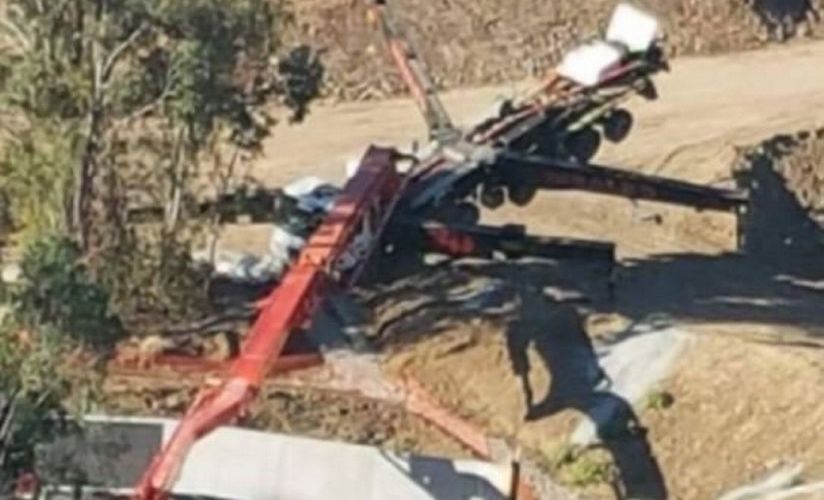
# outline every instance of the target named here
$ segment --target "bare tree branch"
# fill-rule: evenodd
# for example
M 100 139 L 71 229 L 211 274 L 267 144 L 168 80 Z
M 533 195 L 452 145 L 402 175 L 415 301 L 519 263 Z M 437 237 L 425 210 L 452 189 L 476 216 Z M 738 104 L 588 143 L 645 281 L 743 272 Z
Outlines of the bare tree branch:
M 0 469 L 4 465 L 11 439 L 11 434 L 12 424 L 15 417 L 20 392 L 19 390 L 15 390 L 2 410 L 2 421 L 0 421 Z
M 8 32 L 19 42 L 19 49 L 25 52 L 29 51 L 31 47 L 31 42 L 19 27 L 11 21 L 4 18 L 0 18 L 0 28 L 4 28 Z
M 121 43 L 111 52 L 102 67 L 102 82 L 105 83 L 109 78 L 114 67 L 125 52 L 144 34 L 148 31 L 148 27 L 146 24 L 142 24 L 137 28 Z
M 165 86 L 159 95 L 153 100 L 142 106 L 126 116 L 121 118 L 112 126 L 113 130 L 117 130 L 134 122 L 134 121 L 147 116 L 164 103 L 171 93 L 172 79 L 167 77 Z

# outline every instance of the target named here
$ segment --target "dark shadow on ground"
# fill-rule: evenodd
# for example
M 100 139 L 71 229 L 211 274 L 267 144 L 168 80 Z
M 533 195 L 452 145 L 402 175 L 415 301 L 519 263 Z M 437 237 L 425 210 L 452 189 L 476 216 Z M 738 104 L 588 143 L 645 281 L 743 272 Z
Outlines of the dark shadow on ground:
M 458 471 L 452 460 L 412 455 L 404 458 L 409 470 L 401 465 L 395 456 L 384 454 L 384 459 L 413 481 L 430 495 L 433 500 L 505 500 L 510 497 L 502 492 L 485 477 L 471 473 Z
M 667 499 L 667 490 L 662 471 L 646 438 L 646 433 L 630 403 L 609 389 L 609 381 L 602 369 L 591 340 L 585 331 L 580 313 L 572 306 L 541 303 L 544 298 L 536 294 L 521 293 L 522 308 L 507 328 L 507 347 L 513 371 L 521 381 L 527 410 L 526 420 L 533 421 L 548 417 L 560 411 L 571 409 L 587 416 L 594 422 L 604 422 L 603 411 L 609 412 L 608 424 L 597 426 L 599 445 L 612 456 L 617 475 L 612 484 L 618 498 Z M 546 369 L 551 373 L 551 384 L 547 393 L 537 399 L 528 376 L 531 369 L 528 354 L 530 347 L 534 347 Z
M 744 225 L 744 252 L 719 255 L 680 254 L 663 255 L 622 262 L 616 286 L 616 302 L 609 307 L 633 319 L 641 319 L 651 314 L 666 314 L 683 321 L 734 323 L 753 323 L 796 327 L 816 336 L 824 335 L 824 310 L 820 307 L 824 296 L 824 232 L 787 188 L 783 177 L 775 171 L 768 156 L 758 154 L 750 157 L 751 169 L 742 174 L 742 181 L 750 188 L 751 204 Z M 776 139 L 768 148 L 770 156 L 779 157 L 796 146 L 793 138 Z
M 573 409 L 586 414 L 607 400 L 620 414 L 601 436 L 622 477 L 617 489 L 624 498 L 667 498 L 665 481 L 636 415 L 630 404 L 609 391 L 590 340 L 582 325 L 581 316 L 590 312 L 617 313 L 638 324 L 656 315 L 681 323 L 746 324 L 796 328 L 807 333 L 805 337 L 789 339 L 754 336 L 750 340 L 773 344 L 822 347 L 824 339 L 824 251 L 824 232 L 788 188 L 784 179 L 774 168 L 774 162 L 797 147 L 796 138 L 781 137 L 752 152 L 748 160 L 751 168 L 738 179 L 751 191 L 751 205 L 743 226 L 743 252 L 714 255 L 685 253 L 645 257 L 619 263 L 613 295 L 607 294 L 608 276 L 596 266 L 578 263 L 525 260 L 506 262 L 458 262 L 438 267 L 425 267 L 404 278 L 393 281 L 382 290 L 401 298 L 423 293 L 428 299 L 400 312 L 379 337 L 384 346 L 402 345 L 440 334 L 457 321 L 479 317 L 493 317 L 507 321 L 507 346 L 514 373 L 519 377 L 528 411 L 525 419 L 534 420 L 547 417 L 563 409 Z M 511 295 L 474 309 L 464 309 L 462 300 L 453 298 L 455 287 L 467 286 L 465 281 L 453 279 L 455 271 L 508 283 Z M 530 361 L 527 352 L 533 347 L 552 376 L 552 385 L 546 395 L 536 394 L 529 382 Z M 553 298 L 550 289 L 578 298 L 572 305 Z M 501 307 L 501 303 L 516 303 L 516 310 Z M 441 313 L 423 314 L 436 308 Z
M 630 403 L 609 389 L 609 380 L 601 367 L 591 340 L 585 331 L 583 317 L 580 289 L 602 299 L 606 293 L 606 275 L 600 266 L 578 265 L 574 274 L 560 263 L 542 261 L 511 263 L 489 263 L 463 261 L 447 271 L 423 273 L 416 278 L 394 283 L 390 290 L 394 300 L 411 304 L 384 322 L 377 338 L 380 348 L 393 349 L 412 344 L 454 328 L 456 323 L 469 322 L 480 317 L 506 323 L 506 346 L 512 370 L 519 380 L 524 396 L 527 421 L 537 421 L 564 410 L 572 409 L 600 423 L 605 409 L 611 416 L 607 425 L 598 428 L 601 445 L 613 458 L 617 474 L 613 485 L 620 498 L 662 499 L 668 497 L 664 479 L 641 424 Z M 530 372 L 536 369 L 551 373 L 551 385 L 545 394 L 537 394 L 530 381 Z M 554 292 L 574 294 L 569 302 L 554 298 L 547 291 L 550 287 Z M 530 350 L 537 353 L 542 367 L 531 366 Z
M 819 20 L 820 17 L 813 0 L 747 0 L 762 22 L 770 31 L 772 35 L 782 40 L 795 34 L 798 25 L 808 20 Z

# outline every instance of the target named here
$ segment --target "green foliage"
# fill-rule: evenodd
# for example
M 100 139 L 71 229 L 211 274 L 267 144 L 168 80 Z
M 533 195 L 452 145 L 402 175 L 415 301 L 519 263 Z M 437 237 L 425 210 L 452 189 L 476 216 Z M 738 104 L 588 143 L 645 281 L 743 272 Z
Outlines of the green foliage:
M 612 472 L 611 466 L 608 462 L 589 458 L 585 456 L 581 456 L 565 468 L 565 477 L 568 482 L 574 486 L 585 487 L 609 482 Z
M 279 0 L 166 0 L 64 1 L 8 0 L 0 5 L 0 48 L 0 77 L 0 197 L 11 210 L 14 223 L 35 239 L 44 233 L 73 231 L 90 258 L 87 263 L 97 279 L 111 288 L 119 312 L 139 314 L 149 311 L 165 313 L 176 310 L 173 301 L 183 299 L 187 310 L 205 289 L 186 256 L 191 239 L 185 230 L 185 201 L 196 196 L 196 180 L 204 178 L 205 169 L 220 169 L 222 165 L 203 164 L 231 141 L 233 147 L 256 150 L 274 122 L 267 105 L 277 101 L 291 109 L 298 120 L 306 114 L 308 102 L 318 95 L 324 72 L 316 53 L 302 46 L 279 58 L 278 28 L 291 17 Z M 141 239 L 122 221 L 129 201 L 136 198 L 163 206 L 168 217 L 159 238 Z M 15 139 L 4 146 L 4 134 Z
M 27 248 L 22 261 L 22 282 L 10 295 L 13 313 L 21 324 L 30 329 L 39 329 L 65 336 L 84 345 L 99 348 L 109 347 L 121 334 L 119 322 L 109 311 L 109 297 L 107 292 L 93 281 L 81 262 L 79 249 L 69 240 L 58 236 L 49 236 L 34 242 Z
M 40 127 L 42 119 L 63 128 L 51 127 L 51 139 L 61 139 L 65 131 L 74 130 L 83 136 L 79 150 L 69 141 L 60 148 L 72 150 L 61 158 L 70 179 L 82 161 L 116 169 L 142 152 L 126 152 L 113 147 L 122 133 L 135 134 L 129 127 L 137 120 L 152 119 L 152 126 L 171 129 L 179 140 L 159 142 L 153 137 L 150 147 L 167 161 L 153 167 L 170 185 L 187 180 L 180 172 L 195 172 L 202 148 L 214 145 L 209 136 L 228 129 L 233 140 L 242 147 L 256 147 L 273 121 L 264 113 L 264 105 L 278 93 L 284 96 L 283 102 L 302 116 L 308 101 L 317 96 L 323 69 L 312 52 L 304 49 L 299 57 L 284 58 L 279 65 L 273 56 L 278 48 L 277 27 L 290 18 L 280 3 L 270 0 L 119 0 L 111 2 L 44 2 L 29 0 L 10 0 L 0 7 L 0 39 L 14 49 L 0 52 L 0 110 L 25 121 L 23 128 Z M 28 141 L 36 149 L 23 158 L 16 154 L 5 162 L 39 165 L 53 154 L 52 140 L 39 139 Z M 34 175 L 52 173 L 51 162 Z M 65 210 L 51 210 L 51 217 L 65 217 Z M 167 198 L 176 186 L 167 186 L 160 191 Z
M 76 246 L 65 238 L 54 236 L 35 241 L 28 246 L 22 261 L 22 283 L 4 290 L 0 316 L 0 420 L 9 424 L 5 429 L 0 424 L 0 485 L 6 484 L 22 470 L 33 470 L 36 444 L 51 439 L 67 429 L 61 423 L 68 412 L 84 412 L 95 398 L 97 383 L 95 368 L 83 353 L 83 347 L 108 347 L 120 334 L 118 322 L 108 312 L 108 297 L 89 277 L 79 260 L 80 254 Z
M 579 447 L 568 444 L 556 446 L 544 450 L 542 459 L 551 470 L 557 470 L 565 465 L 574 461 L 579 451 Z
M 34 443 L 51 438 L 57 431 L 54 418 L 65 412 L 63 402 L 71 390 L 71 383 L 59 364 L 68 354 L 68 347 L 56 333 L 47 329 L 34 333 L 22 327 L 8 315 L 0 324 L 0 391 L 1 407 L 7 411 L 3 417 L 8 419 L 10 424 L 5 435 L 1 436 L 5 441 L 5 448 L 0 447 L 4 453 L 0 465 L 0 480 L 13 478 L 17 470 L 30 470 L 34 457 Z
M 278 64 L 278 72 L 282 77 L 277 90 L 282 94 L 284 104 L 293 111 L 292 121 L 301 121 L 308 112 L 308 104 L 314 99 L 320 95 L 322 83 L 324 79 L 325 69 L 320 60 L 319 55 L 307 46 L 303 45 L 294 48 L 288 54 L 281 58 Z
M 22 284 L 4 292 L 10 310 L 0 324 L 0 393 L 13 397 L 17 409 L 9 463 L 24 464 L 31 460 L 32 443 L 46 437 L 50 413 L 64 409 L 67 395 L 78 391 L 78 374 L 67 374 L 66 365 L 80 347 L 108 347 L 123 331 L 112 310 L 134 319 L 182 316 L 205 296 L 203 278 L 188 258 L 191 235 L 180 200 L 192 199 L 205 159 L 224 149 L 228 138 L 234 148 L 257 149 L 274 121 L 266 113 L 267 105 L 278 100 L 302 118 L 308 102 L 318 95 L 323 71 L 316 54 L 304 47 L 278 59 L 278 27 L 290 17 L 277 0 L 115 0 L 97 1 L 0 0 L 0 203 L 31 242 L 24 255 Z M 159 202 L 169 215 L 162 229 L 146 236 L 125 225 L 124 212 L 134 197 Z M 65 236 L 73 230 L 82 249 Z
M 675 402 L 673 395 L 667 391 L 659 390 L 658 391 L 654 391 L 648 394 L 646 398 L 646 408 L 653 410 L 660 411 L 670 408 Z
M 174 238 L 163 238 L 144 235 L 140 238 L 130 234 L 125 240 L 131 247 L 127 250 L 110 249 L 100 258 L 109 264 L 108 268 L 100 272 L 100 281 L 111 292 L 113 310 L 123 319 L 128 330 L 146 329 L 149 325 L 159 327 L 166 322 L 176 322 L 195 315 L 205 309 L 208 273 L 196 266 L 192 260 L 186 241 L 181 242 Z
M 0 35 L 6 35 L 4 40 L 10 40 L 15 50 L 0 54 L 0 103 L 4 109 L 18 110 L 35 119 L 52 118 L 68 119 L 81 117 L 89 108 L 91 101 L 91 83 L 88 77 L 88 66 L 75 58 L 66 56 L 75 49 L 76 41 L 69 38 L 70 23 L 74 22 L 67 2 L 42 2 L 42 12 L 29 1 L 9 1 L 4 13 L 0 12 L 5 22 L 0 25 Z
M 65 230 L 65 214 L 70 196 L 72 164 L 77 158 L 72 133 L 55 124 L 44 122 L 32 128 L 18 132 L 0 155 L 0 190 L 7 202 L 11 226 L 21 228 L 24 232 L 24 240 L 33 240 L 41 235 Z
M 609 482 L 612 478 L 613 472 L 613 467 L 609 459 L 601 454 L 596 450 L 589 450 L 573 445 L 564 445 L 545 455 L 549 466 L 564 482 L 573 486 L 582 487 L 592 486 Z

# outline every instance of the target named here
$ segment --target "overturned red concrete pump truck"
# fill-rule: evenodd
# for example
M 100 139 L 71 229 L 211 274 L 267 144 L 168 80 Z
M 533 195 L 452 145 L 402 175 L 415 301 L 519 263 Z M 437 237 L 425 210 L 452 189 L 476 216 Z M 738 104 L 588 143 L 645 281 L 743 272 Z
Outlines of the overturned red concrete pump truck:
M 653 75 L 668 68 L 656 38 L 659 28 L 654 18 L 627 5 L 618 6 L 604 40 L 591 42 L 571 52 L 533 94 L 499 104 L 490 116 L 466 130 L 456 127 L 440 100 L 419 54 L 402 31 L 388 1 L 376 1 L 370 16 L 382 33 L 398 71 L 426 120 L 431 142 L 424 152 L 413 156 L 377 146 L 368 148 L 358 167 L 328 209 L 309 223 L 304 245 L 268 297 L 263 302 L 237 356 L 224 380 L 203 388 L 172 436 L 153 460 L 133 496 L 142 500 L 167 498 L 193 444 L 209 432 L 238 418 L 255 396 L 267 374 L 280 355 L 288 337 L 306 328 L 331 289 L 344 290 L 356 284 L 368 265 L 392 252 L 431 252 L 450 256 L 576 258 L 613 261 L 615 248 L 610 243 L 528 235 L 522 226 L 493 227 L 478 224 L 481 208 L 494 209 L 508 202 L 526 206 L 540 190 L 578 190 L 683 205 L 705 210 L 743 212 L 747 198 L 745 191 L 700 186 L 589 163 L 602 139 L 619 142 L 628 134 L 634 120 L 622 104 L 633 95 L 656 99 Z M 254 202 L 264 207 L 283 206 L 282 194 L 271 192 Z M 202 205 L 204 210 L 220 209 L 220 200 Z

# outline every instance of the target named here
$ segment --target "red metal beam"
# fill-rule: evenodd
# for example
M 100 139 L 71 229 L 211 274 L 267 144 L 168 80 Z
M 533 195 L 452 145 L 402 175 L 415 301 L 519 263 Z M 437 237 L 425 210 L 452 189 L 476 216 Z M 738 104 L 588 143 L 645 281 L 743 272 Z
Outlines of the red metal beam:
M 239 356 L 232 364 L 228 378 L 218 385 L 205 387 L 182 419 L 171 438 L 153 460 L 136 489 L 134 498 L 143 500 L 167 498 L 179 475 L 186 457 L 195 442 L 219 426 L 229 423 L 242 414 L 259 389 L 266 375 L 283 350 L 288 335 L 309 322 L 312 314 L 323 299 L 323 292 L 329 282 L 346 284 L 365 262 L 361 261 L 358 266 L 341 268 L 340 260 L 349 251 L 356 236 L 369 235 L 371 244 L 376 243 L 400 193 L 401 180 L 394 166 L 396 154 L 393 150 L 371 147 L 365 155 L 357 172 L 346 185 L 329 214 L 310 239 L 293 266 L 263 304 L 263 309 L 248 334 Z
M 217 373 L 226 373 L 232 365 L 232 360 L 211 360 L 198 357 L 175 355 L 161 355 L 151 360 L 151 364 L 147 366 L 141 366 L 138 361 L 122 362 L 116 360 L 109 365 L 110 372 L 122 375 L 141 377 L 164 377 L 168 375 L 163 369 L 173 370 L 176 375 L 184 376 Z M 317 366 L 323 363 L 323 356 L 318 352 L 309 353 L 291 354 L 283 355 L 276 360 L 268 371 L 267 376 L 272 377 L 294 371 Z

